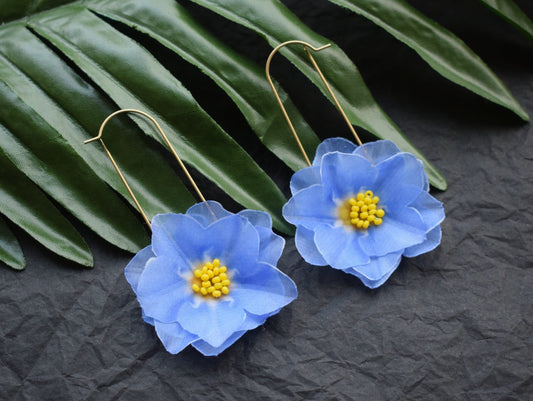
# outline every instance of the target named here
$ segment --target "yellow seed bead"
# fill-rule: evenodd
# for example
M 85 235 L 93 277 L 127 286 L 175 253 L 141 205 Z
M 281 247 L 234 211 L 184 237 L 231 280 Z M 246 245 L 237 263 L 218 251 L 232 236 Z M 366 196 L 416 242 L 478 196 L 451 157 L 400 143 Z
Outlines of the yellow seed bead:
M 376 209 L 372 209 L 368 211 L 369 215 L 375 215 L 377 211 Z
M 202 268 L 202 272 L 206 273 L 208 270 L 207 266 L 204 265 Z
M 213 266 L 211 262 L 207 262 L 205 265 L 208 269 L 212 269 Z
M 202 271 L 200 269 L 196 269 L 194 272 L 194 276 L 197 278 L 200 278 L 202 274 Z
M 372 203 L 369 205 L 368 206 L 368 210 L 374 210 L 376 209 L 376 205 Z
M 226 273 L 221 273 L 220 275 L 219 273 L 219 277 L 222 281 L 223 280 L 227 279 L 227 277 Z
M 208 273 L 209 278 L 211 278 L 215 275 L 214 274 L 212 270 L 208 270 L 207 275 Z
M 355 206 L 356 204 L 356 199 L 352 198 L 350 198 L 349 201 L 350 205 Z
M 223 285 L 219 282 L 215 284 L 214 287 L 216 289 L 221 289 Z
M 363 212 L 360 214 L 360 218 L 363 220 L 366 220 L 368 216 L 368 213 L 367 212 Z
M 352 206 L 351 209 L 352 212 L 359 212 L 360 208 L 357 206 Z
M 211 283 L 208 279 L 207 281 L 203 281 L 202 283 L 202 287 L 206 288 L 212 285 L 211 284 Z
M 351 212 L 350 215 L 351 218 L 357 218 L 359 214 L 357 213 L 359 212 Z
M 213 270 L 214 275 L 217 276 L 219 275 L 220 271 L 221 270 L 217 267 L 216 266 Z
M 372 203 L 375 204 L 377 204 L 379 201 L 379 197 L 375 196 L 372 198 Z
M 222 266 L 221 268 L 220 266 L 220 271 L 221 273 L 225 273 L 227 271 L 227 267 L 226 266 Z
M 220 260 L 218 259 L 214 259 L 213 262 L 213 266 L 215 267 L 219 267 L 220 263 Z
M 358 193 L 356 197 L 357 201 L 362 201 L 364 198 L 364 194 L 362 193 Z
M 213 286 L 211 286 L 207 288 L 207 292 L 209 293 L 213 293 L 215 291 L 215 287 Z
M 230 284 L 230 280 L 226 279 L 227 280 L 224 280 L 220 283 L 224 286 L 228 286 Z
M 381 217 L 380 218 L 384 216 L 385 214 L 384 210 L 382 209 L 378 209 L 376 212 L 377 217 Z
M 358 218 L 353 218 L 355 219 L 351 219 L 350 221 L 352 225 L 357 225 L 359 223 L 360 219 Z
M 371 199 L 369 198 L 365 198 L 364 201 L 365 205 L 369 205 L 371 203 Z
M 376 218 L 374 221 L 374 223 L 376 226 L 380 226 L 378 225 L 382 224 L 382 220 L 381 218 Z
M 365 193 L 365 197 L 369 197 L 372 198 L 373 194 L 374 193 L 370 190 L 367 190 Z
M 359 220 L 357 223 L 357 227 L 360 228 L 362 227 L 364 223 L 363 220 Z
M 221 278 L 218 276 L 214 276 L 216 277 L 213 277 L 211 281 L 213 282 L 211 283 L 217 283 L 221 281 Z
M 226 295 L 229 293 L 229 288 L 227 286 L 224 286 L 221 288 L 221 292 Z
M 221 291 L 217 290 L 215 290 L 216 291 L 213 291 L 212 295 L 214 296 L 212 297 L 218 298 L 222 295 Z
M 361 212 L 366 212 L 368 211 L 368 207 L 367 205 L 363 205 L 361 208 Z
M 198 283 L 197 285 L 196 283 L 192 285 L 192 288 L 194 292 L 199 292 L 200 290 L 200 286 L 199 288 Z
M 201 280 L 204 281 L 210 280 L 208 279 L 210 278 L 208 274 L 205 273 L 201 275 Z
M 205 296 L 206 294 L 207 296 L 207 289 L 204 287 L 200 288 L 200 290 L 201 294 Z
M 371 214 L 369 215 L 368 215 L 367 219 L 370 223 L 371 222 L 375 220 L 375 215 Z
M 363 228 L 366 229 L 369 227 L 370 222 L 368 221 L 364 221 L 363 224 Z

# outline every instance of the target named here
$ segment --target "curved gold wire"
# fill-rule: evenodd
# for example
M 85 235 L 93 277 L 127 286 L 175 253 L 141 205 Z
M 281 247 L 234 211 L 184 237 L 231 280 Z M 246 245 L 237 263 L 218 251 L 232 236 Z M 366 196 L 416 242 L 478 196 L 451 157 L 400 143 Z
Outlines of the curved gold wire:
M 150 222 L 146 214 L 138 201 L 117 164 L 101 138 L 103 133 L 104 128 L 110 119 L 119 114 L 124 113 L 137 113 L 149 119 L 154 124 L 177 161 L 187 177 L 200 199 L 204 202 L 206 201 L 204 197 L 189 172 L 160 126 L 154 118 L 148 114 L 142 111 L 134 109 L 121 109 L 111 114 L 105 119 L 101 125 L 97 136 L 93 138 L 84 141 L 83 143 L 86 144 L 98 140 L 100 141 L 106 153 L 138 209 L 147 225 L 151 228 Z
M 322 72 L 309 50 L 310 49 L 316 52 L 320 51 L 331 46 L 331 43 L 317 48 L 304 41 L 298 40 L 291 40 L 280 44 L 272 50 L 266 62 L 265 69 L 267 79 L 285 118 L 305 160 L 310 167 L 311 163 L 303 146 L 297 134 L 272 80 L 270 73 L 270 67 L 273 56 L 283 47 L 292 44 L 302 44 L 313 66 L 319 75 L 329 93 L 333 99 L 335 104 L 355 138 L 356 141 L 360 146 L 362 143 L 354 128 L 350 122 L 344 111 Z

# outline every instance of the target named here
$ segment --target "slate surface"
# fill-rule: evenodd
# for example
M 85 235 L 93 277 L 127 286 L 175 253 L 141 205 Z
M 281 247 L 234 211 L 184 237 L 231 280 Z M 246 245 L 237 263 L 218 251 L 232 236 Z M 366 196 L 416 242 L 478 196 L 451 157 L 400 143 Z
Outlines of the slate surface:
M 325 1 L 292 0 L 284 2 L 308 24 L 339 44 L 358 65 L 378 101 L 408 136 L 448 178 L 449 190 L 433 194 L 445 204 L 446 213 L 441 247 L 427 255 L 404 260 L 386 284 L 374 291 L 366 289 L 356 278 L 328 268 L 308 266 L 298 254 L 290 237 L 279 265 L 298 285 L 300 297 L 261 327 L 247 334 L 218 358 L 205 358 L 191 348 L 174 357 L 166 352 L 150 326 L 142 322 L 136 299 L 123 276 L 123 268 L 132 256 L 115 249 L 85 230 L 97 264 L 93 270 L 83 270 L 51 255 L 20 232 L 29 267 L 22 274 L 0 267 L 0 399 L 11 400 L 239 400 L 243 399 L 310 400 L 530 400 L 533 392 L 532 341 L 533 299 L 533 128 L 505 110 L 489 103 L 440 77 L 411 51 L 368 22 Z M 504 81 L 528 113 L 533 117 L 533 44 L 476 2 L 416 2 L 412 3 L 463 38 Z M 205 107 L 257 157 L 286 193 L 290 173 L 261 148 L 236 110 L 205 77 L 178 60 L 168 67 L 185 81 Z M 274 70 L 321 137 L 350 136 L 334 110 L 280 57 Z M 190 4 L 190 11 L 255 61 L 262 63 L 270 50 L 260 38 Z M 222 195 L 208 189 L 208 195 L 233 207 Z M 533 6 L 527 1 L 518 2 L 532 18 Z

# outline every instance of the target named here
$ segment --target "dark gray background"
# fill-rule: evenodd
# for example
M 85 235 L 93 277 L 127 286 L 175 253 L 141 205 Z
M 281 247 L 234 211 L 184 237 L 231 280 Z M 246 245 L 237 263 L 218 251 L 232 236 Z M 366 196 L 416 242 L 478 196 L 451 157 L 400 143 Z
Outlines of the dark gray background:
M 446 205 L 442 245 L 431 253 L 404 261 L 384 286 L 371 292 L 354 277 L 325 267 L 312 267 L 302 261 L 290 237 L 278 267 L 292 277 L 299 287 L 299 298 L 216 358 L 206 358 L 191 348 L 175 356 L 168 354 L 158 340 L 152 327 L 142 322 L 137 302 L 122 273 L 131 256 L 113 248 L 80 226 L 95 255 L 95 269 L 86 271 L 50 254 L 18 229 L 29 267 L 20 274 L 0 265 L 0 399 L 13 400 L 313 399 L 368 400 L 529 400 L 533 389 L 532 369 L 533 233 L 533 129 L 511 113 L 441 78 L 409 49 L 367 21 L 325 1 L 287 0 L 286 4 L 311 27 L 335 41 L 356 62 L 378 102 L 406 134 L 448 178 L 449 190 L 432 193 Z M 497 73 L 528 113 L 533 116 L 533 43 L 475 1 L 419 1 L 412 4 L 460 36 Z M 159 46 L 156 54 L 178 78 L 182 79 L 205 108 L 257 158 L 287 194 L 290 172 L 263 149 L 237 110 L 209 79 Z M 350 136 L 334 108 L 281 57 L 276 59 L 273 71 L 321 137 Z M 270 48 L 257 36 L 183 0 L 191 12 L 240 51 L 263 65 Z M 200 182 L 210 198 L 221 200 L 230 210 L 238 209 L 207 182 Z M 528 1 L 517 2 L 533 18 L 533 5 Z

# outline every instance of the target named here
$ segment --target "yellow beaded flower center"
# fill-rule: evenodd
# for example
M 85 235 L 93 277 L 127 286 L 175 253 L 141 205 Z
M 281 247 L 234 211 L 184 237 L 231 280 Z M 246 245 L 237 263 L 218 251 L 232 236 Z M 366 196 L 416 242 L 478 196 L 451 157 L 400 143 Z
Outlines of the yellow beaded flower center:
M 211 262 L 207 262 L 202 266 L 194 270 L 194 275 L 191 281 L 191 286 L 193 291 L 198 294 L 205 297 L 211 297 L 217 299 L 224 295 L 228 295 L 229 291 L 230 281 L 227 275 L 227 266 L 220 266 L 220 262 L 219 259 L 215 259 Z
M 343 223 L 354 228 L 362 230 L 366 229 L 372 225 L 378 226 L 382 224 L 385 211 L 378 206 L 379 198 L 372 193 L 369 189 L 368 191 L 359 193 L 354 197 L 347 199 L 339 208 L 339 216 Z

